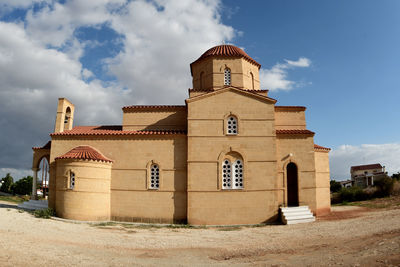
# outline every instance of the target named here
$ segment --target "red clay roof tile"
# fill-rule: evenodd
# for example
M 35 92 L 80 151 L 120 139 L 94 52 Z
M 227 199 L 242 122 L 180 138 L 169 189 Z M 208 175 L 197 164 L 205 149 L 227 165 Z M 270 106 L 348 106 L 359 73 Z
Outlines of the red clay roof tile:
M 353 171 L 362 170 L 373 169 L 377 169 L 384 168 L 380 165 L 382 164 L 377 163 L 375 164 L 361 165 L 355 166 L 351 166 L 351 170 Z
M 136 109 L 134 110 L 147 109 L 145 110 L 150 109 L 167 110 L 176 109 L 186 109 L 186 105 L 133 105 L 131 106 L 125 106 L 121 109 L 125 110 Z
M 51 147 L 51 141 L 48 141 L 44 146 L 40 147 L 32 147 L 33 150 L 46 149 L 50 149 Z
M 244 89 L 237 87 L 229 85 L 229 87 L 233 87 L 239 89 L 251 92 L 258 93 L 262 92 L 263 93 L 270 91 L 266 89 L 255 90 L 257 89 Z M 216 90 L 210 89 L 191 89 L 190 87 L 189 92 L 212 92 Z M 223 88 L 227 86 L 222 86 L 224 87 L 220 87 Z
M 94 148 L 90 146 L 78 146 L 61 156 L 55 158 L 55 160 L 64 159 L 79 159 L 90 160 L 106 162 L 112 162 L 114 161 L 107 158 Z
M 326 147 L 320 146 L 316 144 L 314 144 L 314 149 L 319 150 L 330 151 L 331 149 Z
M 276 134 L 283 134 L 292 135 L 296 134 L 303 135 L 314 135 L 315 133 L 309 130 L 293 129 L 282 129 L 280 130 L 276 130 Z
M 306 109 L 306 107 L 302 106 L 275 106 L 275 110 L 288 111 L 305 111 Z
M 79 136 L 100 135 L 165 135 L 182 134 L 186 134 L 186 130 L 147 130 L 127 131 L 123 131 L 121 126 L 77 126 L 70 130 L 50 134 L 50 136 L 63 136 L 72 135 Z

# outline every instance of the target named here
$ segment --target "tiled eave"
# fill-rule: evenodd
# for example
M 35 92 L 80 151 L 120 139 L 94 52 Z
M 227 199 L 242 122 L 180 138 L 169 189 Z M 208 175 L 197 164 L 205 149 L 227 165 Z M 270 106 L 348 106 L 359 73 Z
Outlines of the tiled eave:
M 326 147 L 320 146 L 316 144 L 314 144 L 314 148 L 316 152 L 317 151 L 329 152 L 331 149 Z
M 130 106 L 126 106 L 121 109 L 125 112 L 134 111 L 148 111 L 146 110 L 155 111 L 163 111 L 180 110 L 184 110 L 186 109 L 186 105 L 134 105 Z
M 302 106 L 275 106 L 275 110 L 278 111 L 305 111 L 306 109 L 306 107 Z
M 281 130 L 276 130 L 276 134 L 279 135 L 303 135 L 314 136 L 315 133 L 309 130 L 295 129 L 279 129 Z
M 48 141 L 44 146 L 40 147 L 32 147 L 33 150 L 49 150 L 51 147 L 51 141 Z
M 53 137 L 62 136 L 103 136 L 107 135 L 120 136 L 139 135 L 143 136 L 148 135 L 186 135 L 186 130 L 148 130 L 126 131 L 122 130 L 122 126 L 78 126 L 71 129 L 73 130 L 69 130 L 62 132 L 49 134 Z

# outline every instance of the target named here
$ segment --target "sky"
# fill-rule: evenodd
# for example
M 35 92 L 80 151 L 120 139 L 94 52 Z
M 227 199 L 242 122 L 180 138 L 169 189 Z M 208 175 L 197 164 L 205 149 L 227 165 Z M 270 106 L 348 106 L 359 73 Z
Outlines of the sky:
M 31 146 L 42 146 L 50 139 L 49 135 L 54 129 L 57 101 L 58 97 L 66 97 L 76 105 L 74 125 L 122 124 L 122 106 L 140 104 L 183 104 L 191 85 L 190 64 L 209 48 L 223 43 L 237 45 L 262 65 L 260 72 L 261 88 L 270 90 L 269 96 L 278 100 L 278 105 L 295 105 L 306 106 L 307 128 L 316 132 L 315 143 L 332 149 L 330 153 L 331 179 L 342 180 L 348 179 L 350 166 L 380 162 L 390 174 L 400 172 L 400 105 L 400 1 L 342 0 L 332 1 L 310 0 L 227 1 L 201 0 L 89 0 L 85 1 L 73 0 L 56 1 L 46 0 L 0 0 L 0 151 L 0 178 L 9 172 L 16 179 L 31 174 L 32 154 Z

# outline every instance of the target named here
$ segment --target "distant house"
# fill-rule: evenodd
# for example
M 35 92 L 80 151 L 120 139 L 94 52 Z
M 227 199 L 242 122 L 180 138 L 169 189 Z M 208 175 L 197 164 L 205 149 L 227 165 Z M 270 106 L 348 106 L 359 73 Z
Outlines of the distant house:
M 351 180 L 347 180 L 345 181 L 340 181 L 340 183 L 342 187 L 343 188 L 347 188 L 352 187 L 352 182 Z
M 374 164 L 372 164 L 355 166 L 351 166 L 350 172 L 351 174 L 351 181 L 353 186 L 357 186 L 363 188 L 374 185 L 374 181 L 376 181 L 386 176 L 385 169 L 385 167 L 378 163 Z

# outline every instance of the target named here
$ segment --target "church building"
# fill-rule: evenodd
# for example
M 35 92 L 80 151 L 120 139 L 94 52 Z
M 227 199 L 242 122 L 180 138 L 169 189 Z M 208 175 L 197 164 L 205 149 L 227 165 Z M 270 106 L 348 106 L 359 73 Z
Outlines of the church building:
M 330 212 L 329 163 L 329 149 L 315 144 L 313 138 L 315 133 L 307 129 L 305 117 L 306 108 L 302 106 L 278 106 L 276 100 L 268 96 L 268 90 L 260 89 L 259 70 L 261 66 L 240 48 L 230 45 L 219 45 L 208 50 L 190 65 L 193 83 L 184 105 L 136 105 L 123 107 L 123 125 L 113 126 L 73 126 L 75 106 L 65 98 L 59 98 L 54 132 L 50 134 L 51 140 L 44 147 L 33 147 L 34 188 L 41 159 L 47 158 L 50 166 L 49 193 L 48 204 L 59 217 L 76 220 L 99 221 L 111 220 L 118 221 L 164 223 L 188 223 L 194 225 L 220 225 L 253 224 L 277 221 L 280 207 L 297 206 L 308 206 L 315 216 Z

